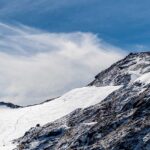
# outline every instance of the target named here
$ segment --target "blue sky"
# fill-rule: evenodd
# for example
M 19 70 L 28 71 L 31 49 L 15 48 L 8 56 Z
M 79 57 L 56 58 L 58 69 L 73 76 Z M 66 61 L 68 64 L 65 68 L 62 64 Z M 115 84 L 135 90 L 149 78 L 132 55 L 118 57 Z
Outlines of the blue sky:
M 51 0 L 0 0 L 0 21 L 11 23 L 20 23 L 52 32 L 76 32 L 74 31 L 90 32 L 98 34 L 99 37 L 112 44 L 125 48 L 130 51 L 136 50 L 134 51 L 143 50 L 149 50 L 150 28 L 149 30 L 150 22 L 150 10 L 149 8 L 150 4 L 149 0 L 140 1 L 142 0 L 118 0 L 120 1 L 112 0 Z
M 57 97 L 74 88 L 81 87 L 86 85 L 93 80 L 96 74 L 105 69 L 118 60 L 123 59 L 130 51 L 149 51 L 150 46 L 149 42 L 150 36 L 149 26 L 150 28 L 150 0 L 140 0 L 72 0 L 0 0 L 0 101 L 4 101 L 16 103 L 16 104 L 25 105 L 38 103 L 50 98 Z

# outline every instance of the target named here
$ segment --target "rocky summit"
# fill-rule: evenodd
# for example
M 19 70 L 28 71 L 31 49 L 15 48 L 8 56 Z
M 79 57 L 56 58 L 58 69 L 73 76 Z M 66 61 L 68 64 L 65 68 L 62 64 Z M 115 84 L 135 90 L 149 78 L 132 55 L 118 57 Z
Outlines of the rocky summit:
M 131 53 L 126 57 L 122 60 L 121 60 L 102 72 L 95 76 L 95 80 L 88 85 L 91 85 L 99 86 L 114 85 L 126 85 L 133 81 L 137 78 L 141 76 L 143 74 L 150 72 L 150 52 L 143 52 L 141 53 Z
M 90 83 L 88 87 L 94 86 L 96 88 L 108 86 L 117 86 L 119 87 L 111 92 L 98 103 L 91 105 L 87 107 L 81 107 L 77 108 L 70 113 L 62 117 L 48 123 L 44 125 L 37 124 L 36 126 L 31 128 L 21 137 L 13 140 L 13 142 L 16 146 L 15 150 L 150 150 L 150 52 L 143 52 L 141 53 L 132 53 L 122 60 L 112 65 L 112 66 L 98 74 L 95 78 L 95 80 Z M 97 99 L 101 99 L 98 96 Z M 82 102 L 82 96 L 81 99 Z

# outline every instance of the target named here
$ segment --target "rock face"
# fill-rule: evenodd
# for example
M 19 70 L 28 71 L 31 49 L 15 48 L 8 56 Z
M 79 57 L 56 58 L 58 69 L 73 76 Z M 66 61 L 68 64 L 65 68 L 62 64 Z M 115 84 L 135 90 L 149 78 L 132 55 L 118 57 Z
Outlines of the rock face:
M 148 52 L 146 53 L 142 53 L 130 54 L 124 59 L 116 63 L 106 70 L 97 75 L 95 80 L 89 84 L 90 86 L 121 85 L 123 86 L 120 89 L 112 93 L 101 102 L 93 106 L 83 109 L 78 109 L 64 117 L 53 122 L 47 124 L 43 126 L 38 125 L 32 128 L 26 132 L 24 136 L 13 141 L 18 145 L 16 149 L 19 150 L 150 150 L 150 83 L 144 83 L 141 81 L 135 79 L 137 78 L 149 72 L 150 72 L 150 53 Z

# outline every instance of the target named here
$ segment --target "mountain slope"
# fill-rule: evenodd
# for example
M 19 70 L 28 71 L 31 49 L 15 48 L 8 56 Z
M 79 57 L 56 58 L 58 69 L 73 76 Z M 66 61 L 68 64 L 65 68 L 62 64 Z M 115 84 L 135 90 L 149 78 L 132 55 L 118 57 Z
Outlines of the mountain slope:
M 150 73 L 150 52 L 146 53 L 137 53 L 128 55 L 126 58 L 116 63 L 109 68 L 97 75 L 95 80 L 86 87 L 75 89 L 65 94 L 61 97 L 40 105 L 23 108 L 13 109 L 7 108 L 0 108 L 0 120 L 1 124 L 0 129 L 0 150 L 11 150 L 17 146 L 16 150 L 78 150 L 82 149 L 89 150 L 121 150 L 119 149 L 128 150 L 149 150 L 150 148 Z M 13 141 L 13 144 L 10 142 Z
M 65 94 L 61 97 L 43 104 L 22 108 L 15 109 L 11 109 L 10 107 L 5 108 L 5 107 L 0 108 L 0 123 L 1 121 L 0 130 L 0 150 L 10 150 L 15 147 L 11 143 L 12 140 L 20 137 L 21 136 L 28 130 L 32 127 L 34 127 L 38 124 L 44 125 L 48 122 L 51 122 L 64 116 L 79 108 L 85 108 L 91 105 L 94 105 L 98 103 L 114 91 L 120 88 L 120 86 L 107 86 L 105 87 L 98 87 L 100 88 L 92 87 L 85 87 L 77 89 L 75 89 Z
M 89 150 L 146 150 L 150 150 L 150 79 L 150 75 L 149 71 L 150 65 L 150 56 L 149 52 L 147 53 L 141 53 L 131 54 L 124 59 L 118 62 L 106 70 L 99 74 L 96 78 L 90 85 L 100 86 L 121 85 L 123 86 L 109 95 L 103 100 L 98 104 L 89 107 L 84 109 L 77 109 L 71 113 L 64 117 L 59 119 L 54 122 L 49 123 L 43 126 L 39 126 L 32 128 L 22 137 L 14 141 L 19 144 L 17 149 L 44 150 L 59 150 L 84 150 L 82 149 Z M 135 77 L 132 77 L 135 73 L 139 75 Z M 121 67 L 121 69 L 117 68 Z
M 21 138 L 16 141 L 19 142 L 18 147 L 22 149 L 42 150 L 45 149 L 45 150 L 49 149 L 54 150 L 58 149 L 63 150 L 69 149 L 78 150 L 82 149 L 91 150 L 121 150 L 119 149 L 128 150 L 150 150 L 150 84 L 142 85 L 136 82 L 136 83 L 130 85 L 119 89 L 111 94 L 99 104 L 90 107 L 85 109 L 78 109 L 72 113 L 67 116 L 52 123 L 46 124 L 45 126 L 32 128 Z

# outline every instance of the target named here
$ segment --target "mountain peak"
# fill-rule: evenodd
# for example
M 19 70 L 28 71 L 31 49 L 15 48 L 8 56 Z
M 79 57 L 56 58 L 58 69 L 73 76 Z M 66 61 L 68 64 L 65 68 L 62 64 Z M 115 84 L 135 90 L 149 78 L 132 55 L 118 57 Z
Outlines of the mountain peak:
M 103 71 L 97 75 L 95 76 L 95 80 L 88 85 L 92 86 L 99 86 L 116 85 L 127 85 L 127 84 L 135 81 L 144 74 L 150 72 L 150 52 L 142 52 L 140 53 L 131 53 L 123 59 L 114 64 L 107 69 Z

